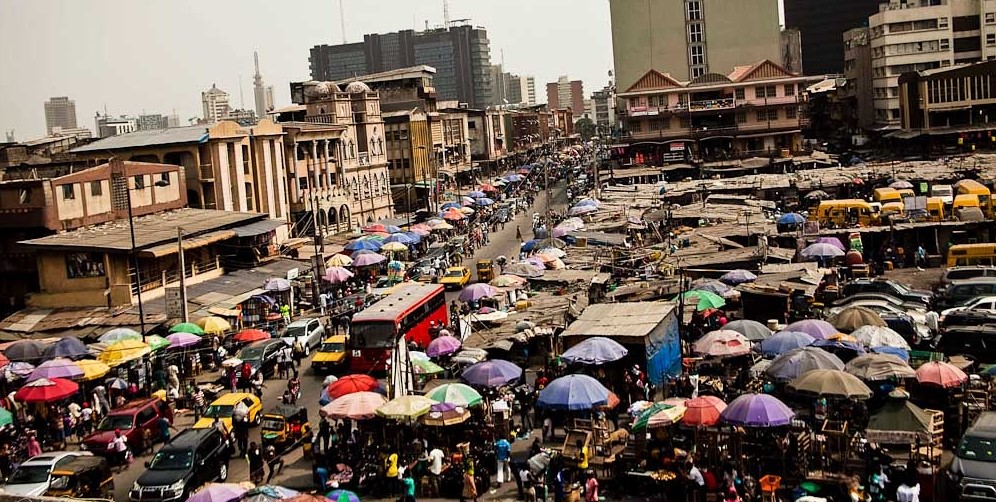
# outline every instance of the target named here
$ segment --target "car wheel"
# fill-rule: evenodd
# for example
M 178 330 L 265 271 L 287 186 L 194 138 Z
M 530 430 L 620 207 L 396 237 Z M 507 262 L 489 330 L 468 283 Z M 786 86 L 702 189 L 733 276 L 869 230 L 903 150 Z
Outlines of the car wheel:
M 261 413 L 257 412 L 252 421 L 252 425 L 255 426 L 259 426 L 261 422 Z
M 222 462 L 219 468 L 218 480 L 222 482 L 226 482 L 228 475 L 228 467 L 227 463 Z

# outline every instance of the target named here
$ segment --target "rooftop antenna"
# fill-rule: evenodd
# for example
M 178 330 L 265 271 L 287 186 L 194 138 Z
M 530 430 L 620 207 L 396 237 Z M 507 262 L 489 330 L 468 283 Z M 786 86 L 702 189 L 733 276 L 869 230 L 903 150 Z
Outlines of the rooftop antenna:
M 343 0 L 339 0 L 340 20 L 340 26 L 342 37 L 342 43 L 345 44 L 347 43 L 345 28 L 344 15 Z
M 444 28 L 448 31 L 450 28 L 450 16 L 449 11 L 448 0 L 443 0 L 444 20 Z

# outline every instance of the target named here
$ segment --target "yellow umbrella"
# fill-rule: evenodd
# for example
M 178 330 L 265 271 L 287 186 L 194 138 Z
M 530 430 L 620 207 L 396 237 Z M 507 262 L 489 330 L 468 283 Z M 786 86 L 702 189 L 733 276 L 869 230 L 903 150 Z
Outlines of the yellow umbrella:
M 326 265 L 330 267 L 336 266 L 341 267 L 347 267 L 352 265 L 353 261 L 350 257 L 342 254 L 335 254 L 326 261 Z
M 220 334 L 232 329 L 230 323 L 221 317 L 213 316 L 208 316 L 198 320 L 196 324 L 202 328 L 206 334 Z
M 432 230 L 449 230 L 454 228 L 453 226 L 448 223 L 444 222 L 441 222 L 431 226 Z
M 385 244 L 381 247 L 381 251 L 396 252 L 407 252 L 408 250 L 407 246 L 399 242 L 390 242 Z
M 126 339 L 112 344 L 106 347 L 98 356 L 98 360 L 105 363 L 109 366 L 116 366 L 141 357 L 151 352 L 150 347 L 145 343 L 136 340 Z
M 83 381 L 91 381 L 103 377 L 110 371 L 110 367 L 105 363 L 95 360 L 89 359 L 85 359 L 74 362 L 85 372 L 82 378 Z
M 377 415 L 388 418 L 399 420 L 405 419 L 412 420 L 429 412 L 431 406 L 438 402 L 424 396 L 416 395 L 404 395 L 387 402 L 376 409 Z

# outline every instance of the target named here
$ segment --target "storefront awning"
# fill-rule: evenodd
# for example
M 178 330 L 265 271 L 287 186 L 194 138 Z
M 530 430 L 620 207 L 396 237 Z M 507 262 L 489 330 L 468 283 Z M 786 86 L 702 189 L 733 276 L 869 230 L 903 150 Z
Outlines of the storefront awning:
M 184 250 L 191 250 L 237 236 L 235 230 L 220 230 L 193 237 L 184 237 L 182 241 Z M 139 254 L 144 257 L 158 258 L 171 255 L 177 253 L 178 247 L 176 243 L 164 244 L 141 250 Z
M 263 234 L 274 230 L 282 226 L 286 225 L 286 222 L 280 220 L 266 219 L 233 229 L 236 234 L 239 238 L 251 237 Z

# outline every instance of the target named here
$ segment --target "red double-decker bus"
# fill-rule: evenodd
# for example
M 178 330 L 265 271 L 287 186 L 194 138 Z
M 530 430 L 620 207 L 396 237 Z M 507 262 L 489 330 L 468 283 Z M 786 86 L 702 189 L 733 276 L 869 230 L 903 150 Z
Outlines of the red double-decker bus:
M 448 313 L 443 285 L 436 284 L 426 284 L 415 282 L 401 283 L 388 295 L 352 317 L 349 342 L 351 371 L 355 373 L 364 373 L 372 371 L 384 371 L 398 340 L 403 335 L 408 342 L 413 342 L 423 349 L 432 341 L 429 331 L 430 323 L 444 324 L 448 323 Z

